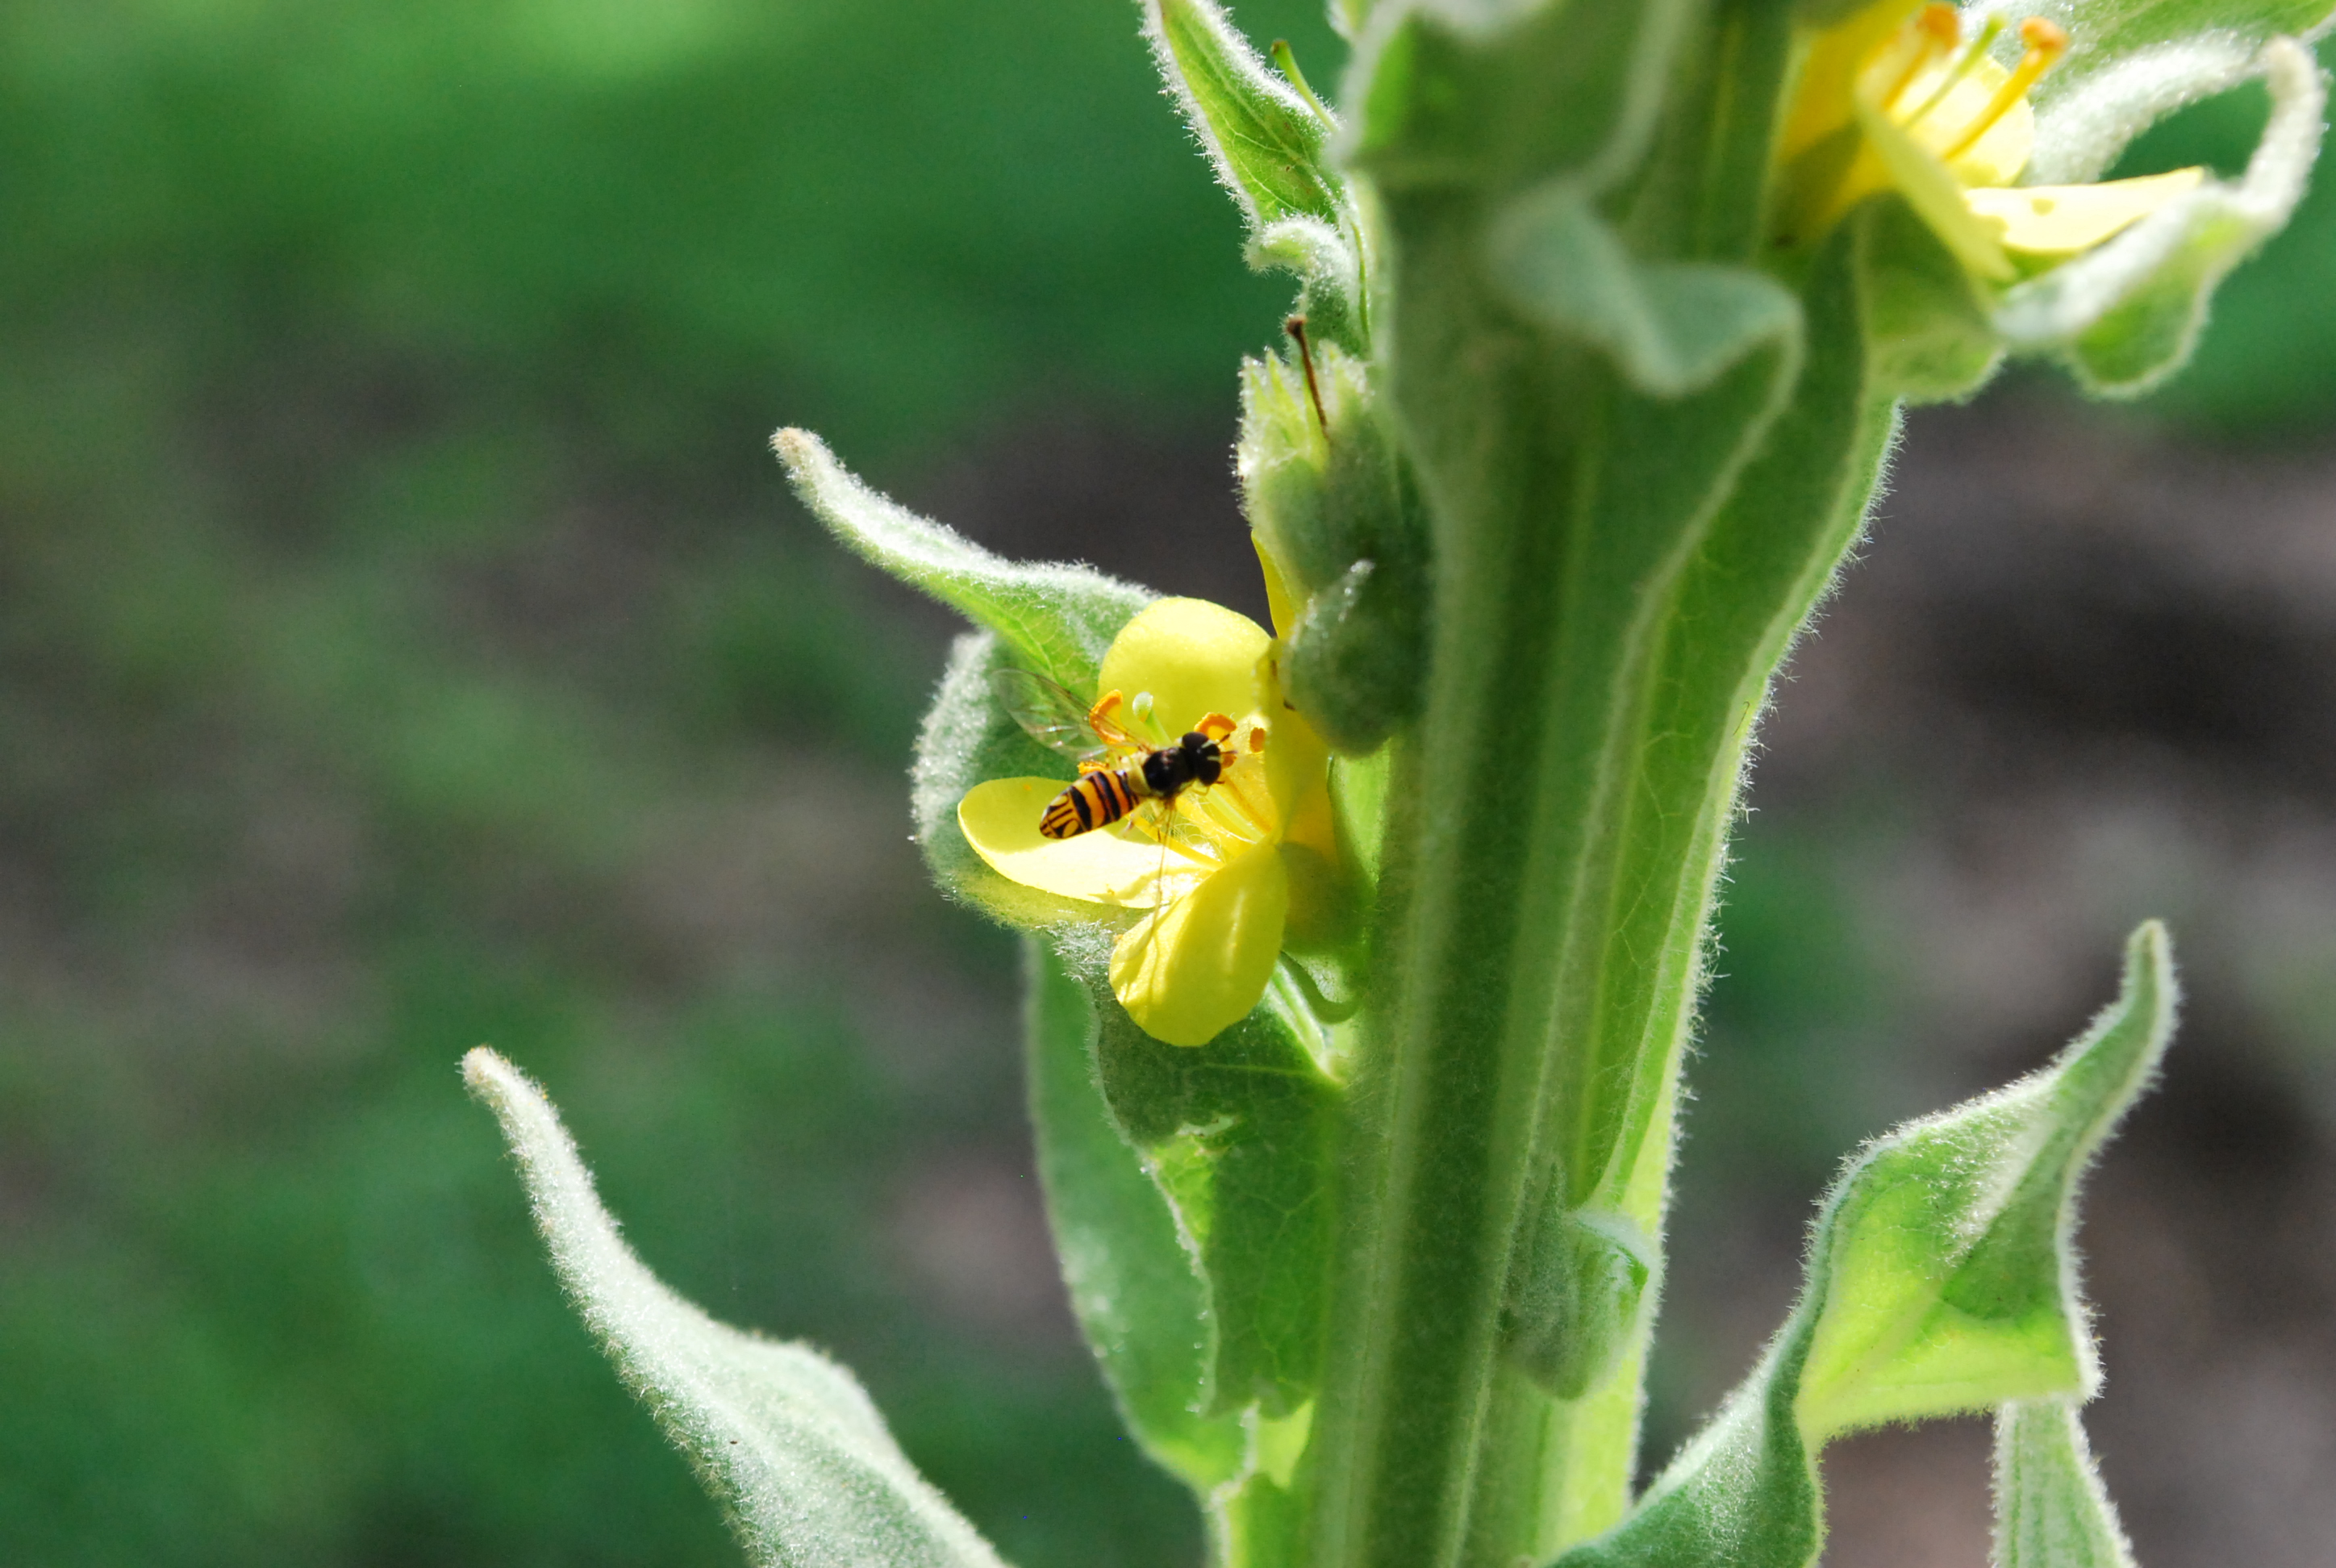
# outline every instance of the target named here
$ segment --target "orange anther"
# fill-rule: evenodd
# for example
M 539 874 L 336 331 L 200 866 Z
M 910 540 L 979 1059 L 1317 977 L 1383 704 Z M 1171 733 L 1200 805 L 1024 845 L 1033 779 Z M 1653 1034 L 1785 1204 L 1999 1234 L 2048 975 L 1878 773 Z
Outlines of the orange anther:
M 2044 17 L 2029 17 L 2020 26 L 2020 36 L 2027 47 L 2020 61 L 1960 137 L 1939 155 L 1949 162 L 1971 148 L 2049 71 L 2068 46 L 2068 38 L 2065 30 Z
M 1942 0 L 1927 5 L 1915 19 L 1915 25 L 1940 48 L 1951 47 L 1960 39 L 1960 20 L 1956 6 Z
M 1954 90 L 1972 73 L 1983 61 L 2005 25 L 2000 16 L 1990 15 L 1984 20 L 1977 35 L 1961 48 L 1960 54 L 1940 73 L 1928 96 L 1911 113 L 1903 117 L 1900 122 L 1910 130 L 1946 102 Z
M 1877 101 L 1885 107 L 1893 105 L 1924 71 L 1954 48 L 1960 38 L 1960 19 L 1954 5 L 1937 3 L 1927 5 L 1905 24 L 1886 47 L 1895 57 L 1893 79 Z
M 2042 53 L 2055 60 L 2067 49 L 2069 40 L 2066 31 L 2049 19 L 2039 16 L 2032 16 L 2020 23 L 2020 37 L 2029 51 Z

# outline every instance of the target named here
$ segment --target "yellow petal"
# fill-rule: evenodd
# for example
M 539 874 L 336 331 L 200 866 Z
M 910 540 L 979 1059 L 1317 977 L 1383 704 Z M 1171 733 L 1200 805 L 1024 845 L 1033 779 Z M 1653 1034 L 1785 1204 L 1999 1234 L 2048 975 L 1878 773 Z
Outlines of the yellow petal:
M 1179 823 L 1198 829 L 1211 847 L 1203 852 L 1214 864 L 1253 843 L 1279 838 L 1283 817 L 1270 792 L 1266 763 L 1242 756 L 1226 770 L 1216 785 L 1187 791 L 1176 803 Z M 1246 749 L 1255 726 L 1253 722 L 1243 725 L 1237 741 Z
M 1124 934 L 1115 945 L 1109 970 L 1113 991 L 1135 1022 L 1153 1037 L 1175 1046 L 1202 1047 L 1249 1013 L 1262 997 L 1279 955 L 1289 906 L 1289 884 L 1279 850 L 1270 842 L 1252 846 Z
M 1963 194 L 1968 206 L 1981 219 L 2002 224 L 2000 243 L 2009 249 L 2036 254 L 2073 254 L 2094 247 L 2203 182 L 2206 170 L 2196 166 L 2159 175 L 2089 185 L 1971 190 Z
M 1123 628 L 1107 651 L 1099 676 L 1099 691 L 1120 690 L 1132 706 L 1141 694 L 1151 694 L 1154 745 L 1171 742 L 1213 711 L 1235 719 L 1263 710 L 1260 666 L 1271 642 L 1267 633 L 1246 617 L 1204 600 L 1166 598 L 1147 607 Z
M 1154 842 L 1121 837 L 1106 828 L 1061 841 L 1044 838 L 1037 827 L 1047 805 L 1066 785 L 1061 780 L 1024 777 L 988 781 L 976 786 L 959 802 L 957 819 L 968 842 L 989 866 L 1017 883 L 1075 900 L 1122 907 L 1148 908 L 1153 901 L 1153 882 L 1163 866 L 1162 851 Z
M 1790 161 L 1851 122 L 1856 82 L 1875 51 L 1913 15 L 1922 0 L 1876 0 L 1820 32 L 1810 44 L 1795 87 L 1793 103 L 1779 146 L 1779 160 Z
M 1291 892 L 1286 945 L 1319 950 L 1352 939 L 1359 915 L 1356 889 L 1347 869 L 1327 777 L 1321 785 L 1297 803 L 1280 846 Z
M 1949 161 L 1952 172 L 1964 185 L 2002 185 L 2017 178 L 2030 160 L 2034 140 L 2034 112 L 2029 104 L 2024 100 L 2012 102 L 1977 141 Z
M 1288 825 L 1310 793 L 1327 788 L 1329 753 L 1327 745 L 1286 699 L 1281 691 L 1277 663 L 1270 660 L 1263 670 L 1270 742 L 1263 761 L 1277 827 Z

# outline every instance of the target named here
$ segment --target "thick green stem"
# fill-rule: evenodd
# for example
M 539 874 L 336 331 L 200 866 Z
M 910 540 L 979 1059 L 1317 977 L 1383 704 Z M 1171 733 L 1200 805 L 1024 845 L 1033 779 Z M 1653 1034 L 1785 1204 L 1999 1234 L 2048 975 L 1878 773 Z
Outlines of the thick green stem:
M 1425 716 L 1398 773 L 1387 855 L 1393 885 L 1378 963 L 1384 987 L 1357 1075 L 1345 1271 L 1332 1300 L 1332 1359 L 1316 1439 L 1314 1562 L 1387 1564 L 1508 1563 L 1547 1555 L 1617 1521 L 1628 1498 L 1651 1290 L 1628 1298 L 1611 1344 L 1584 1354 L 1580 1386 L 1553 1388 L 1515 1351 L 1519 1281 L 1538 1237 L 1570 1234 L 1552 1216 L 1659 1232 L 1677 1073 L 1699 980 L 1699 954 L 1750 730 L 1774 667 L 1852 538 L 1890 428 L 1887 406 L 1868 395 L 1845 256 L 1811 299 L 1841 301 L 1809 326 L 1804 364 L 1785 347 L 1758 351 L 1700 394 L 1663 402 L 1630 391 L 1599 359 L 1516 324 L 1470 287 L 1479 217 L 1465 199 L 1392 206 L 1406 262 L 1441 282 L 1402 299 L 1397 396 L 1436 520 L 1436 631 Z M 1595 1323 L 1567 1320 L 1553 1334 L 1594 1335 Z
M 1408 56 L 1366 148 L 1380 183 L 1394 323 L 1389 390 L 1432 518 L 1436 612 L 1424 712 L 1395 776 L 1373 995 L 1351 1096 L 1341 1271 L 1330 1299 L 1330 1353 L 1311 1461 L 1311 1562 L 1426 1568 L 1543 1559 L 1618 1522 L 1629 1501 L 1677 1091 L 1711 907 L 1752 726 L 1776 666 L 1853 537 L 1889 433 L 1888 408 L 1869 392 L 1849 239 L 1829 250 L 1800 333 L 1753 345 L 1699 390 L 1666 397 L 1633 385 L 1603 353 L 1519 309 L 1490 274 L 1491 237 L 1517 188 L 1416 156 L 1436 141 L 1441 104 L 1539 50 L 1532 25 L 1478 56 L 1425 43 Z M 1777 92 L 1786 68 L 1788 11 L 1753 0 L 1694 6 L 1660 135 L 1607 215 L 1643 257 L 1755 265 Z M 1564 123 L 1520 122 L 1557 159 L 1573 155 Z

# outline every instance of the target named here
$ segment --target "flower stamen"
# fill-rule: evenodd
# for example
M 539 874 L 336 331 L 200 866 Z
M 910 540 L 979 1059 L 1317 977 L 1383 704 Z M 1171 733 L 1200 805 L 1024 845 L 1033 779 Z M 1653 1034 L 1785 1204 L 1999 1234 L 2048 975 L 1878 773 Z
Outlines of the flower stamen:
M 1896 99 L 1913 85 L 1911 80 L 1895 92 L 1879 101 L 1902 127 L 1911 131 L 1952 93 L 1978 67 L 2004 25 L 2000 17 L 1989 16 L 1978 34 L 1941 77 L 1927 97 L 1910 113 L 1901 114 L 1896 112 Z M 1952 49 L 1961 35 L 1952 5 L 1934 6 L 1917 21 L 1930 23 L 1932 11 L 1947 13 L 1941 24 L 1944 31 L 1944 43 L 1924 54 L 1923 68 L 1939 54 Z
M 1971 277 L 2007 287 L 2038 268 L 2090 249 L 2201 186 L 2206 171 L 2195 168 L 2143 179 L 2049 187 L 2020 185 L 2032 151 L 2038 120 L 2029 94 L 2073 47 L 2068 31 L 2045 16 L 2031 15 L 2016 24 L 2023 53 L 2008 67 L 1994 53 L 2012 24 L 2000 16 L 1976 17 L 1967 36 L 1956 6 L 1917 0 L 1850 0 L 1835 23 L 1815 29 L 1778 148 L 1780 177 L 1770 219 L 1771 240 L 1781 249 L 1806 248 L 1867 198 L 1893 189 Z
M 1231 813 L 1235 820 L 1234 833 L 1251 842 L 1262 842 L 1272 831 L 1251 802 L 1236 794 L 1230 794 Z M 1213 793 L 1211 804 L 1216 804 Z M 1219 813 L 1221 822 L 1224 813 Z
M 2021 59 L 1961 136 L 1940 154 L 1950 162 L 1974 145 L 2059 61 L 2070 42 L 2065 30 L 2044 17 L 2029 17 L 2020 24 L 2020 37 L 2027 47 Z
M 1874 63 L 1892 70 L 1893 78 L 1876 101 L 1892 105 L 1942 55 L 1952 50 L 1961 34 L 1956 7 L 1942 1 L 1928 5 L 1897 32 L 1884 47 L 1886 54 Z

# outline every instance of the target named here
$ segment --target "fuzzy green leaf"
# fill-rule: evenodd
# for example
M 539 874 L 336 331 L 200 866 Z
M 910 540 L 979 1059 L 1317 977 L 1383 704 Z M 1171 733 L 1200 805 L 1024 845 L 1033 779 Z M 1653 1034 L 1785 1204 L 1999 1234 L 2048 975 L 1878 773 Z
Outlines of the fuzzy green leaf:
M 1239 1473 L 1248 1442 L 1239 1417 L 1201 1414 L 1211 1376 L 1212 1340 L 1207 1282 L 1173 1210 L 1117 1126 L 1104 1098 L 1094 1054 L 1097 1026 L 1094 998 L 1042 942 L 1026 940 L 1029 1091 L 1048 1213 L 1075 1310 L 1132 1432 L 1153 1459 L 1203 1495 Z
M 1095 1032 L 1092 1047 L 1098 1083 L 1116 1125 L 1172 1206 L 1206 1284 L 1209 1365 L 1199 1407 L 1212 1415 L 1235 1414 L 1252 1405 L 1268 1418 L 1288 1417 L 1308 1403 L 1319 1380 L 1333 1216 L 1330 1198 L 1340 1092 L 1322 1068 L 1301 1009 L 1278 988 L 1246 1018 L 1202 1047 L 1172 1047 L 1144 1033 L 1113 998 L 1103 973 L 1107 956 L 1100 943 L 1066 942 L 1067 968 L 1088 988 Z
M 2257 41 L 2278 34 L 2301 34 L 2320 25 L 2330 13 L 2329 0 L 2047 0 L 2029 14 L 2052 15 L 2072 28 L 2082 28 L 2081 50 L 2072 48 L 2071 56 L 2080 59 L 2088 54 L 2121 56 L 2157 44 L 2219 29 Z
M 1246 263 L 1255 271 L 1283 270 L 1296 277 L 1299 283 L 1298 308 L 1317 343 L 1335 344 L 1357 355 L 1368 353 L 1368 342 L 1361 261 L 1348 231 L 1319 218 L 1300 215 L 1263 226 L 1254 233 L 1244 251 Z
M 2170 1032 L 2177 996 L 2164 930 L 2153 921 L 2130 940 L 2121 996 L 2049 1068 L 1950 1113 L 1908 1125 L 1868 1147 L 1827 1196 L 1815 1228 L 1804 1296 L 1757 1371 L 1664 1473 L 1622 1525 L 1559 1559 L 1569 1568 L 1806 1568 L 1823 1542 L 1823 1508 L 1813 1458 L 1826 1438 L 1852 1427 L 2091 1392 L 2098 1375 L 2083 1306 L 2077 1297 L 2072 1242 L 2075 1188 L 2093 1153 L 2151 1077 Z
M 1335 126 L 1301 93 L 1268 67 L 1213 0 L 1146 0 L 1144 31 L 1162 73 L 1220 177 L 1256 231 L 1299 216 L 1310 216 L 1337 227 L 1342 216 L 1343 184 L 1326 159 L 1326 148 Z
M 2325 82 L 2309 53 L 2292 40 L 2275 39 L 2264 48 L 2261 61 L 2273 94 L 2273 113 L 2244 179 L 2236 184 L 2210 180 L 2091 252 L 2007 291 L 1994 316 L 1996 327 L 2013 352 L 2059 352 L 2092 390 L 2120 396 L 2146 390 L 2185 359 L 2203 322 L 2212 292 L 2223 278 L 2284 224 L 2303 192 L 2321 139 Z
M 1914 403 L 1940 402 L 1969 396 L 1988 380 L 2002 358 L 2003 347 L 1966 268 L 1903 200 L 1893 195 L 1865 203 L 1851 219 L 1855 230 L 1854 251 L 1869 370 L 1874 387 Z
M 1997 1413 L 1994 1460 L 1996 1520 L 1991 1568 L 2133 1568 L 2133 1557 L 2097 1470 L 2073 1399 L 2008 1401 Z
M 959 803 L 977 784 L 1000 777 L 1073 777 L 1072 764 L 1030 739 L 999 706 L 989 678 L 994 668 L 1017 663 L 998 636 L 983 631 L 958 638 L 919 735 L 910 774 L 913 835 L 939 888 L 1007 925 L 1028 930 L 1095 922 L 1100 908 L 1016 883 L 987 864 L 966 840 L 956 817 Z M 1093 692 L 1093 676 L 1076 690 Z
M 2035 147 L 2022 181 L 2033 185 L 2082 183 L 2101 178 L 2136 136 L 2182 106 L 2229 91 L 2259 73 L 2253 67 L 2262 45 L 2232 34 L 2212 34 L 2166 44 L 2132 57 L 2103 63 L 2096 72 L 2053 73 L 2032 96 L 2036 127 Z
M 536 1086 L 494 1052 L 480 1047 L 463 1058 L 465 1083 L 500 1120 L 527 1188 L 534 1217 L 561 1281 L 627 1385 L 645 1402 L 725 1511 L 751 1563 L 774 1568 L 1000 1568 L 999 1559 L 967 1522 L 912 1468 L 852 1374 L 804 1346 L 771 1341 L 716 1322 L 663 1286 L 622 1242 L 555 1110 Z
M 958 609 L 1001 639 L 1019 664 L 1075 691 L 1092 689 L 1104 654 L 1117 631 L 1155 595 L 1080 566 L 1015 563 L 993 555 L 948 528 L 919 517 L 868 487 L 842 465 L 816 434 L 785 428 L 772 439 L 799 498 L 845 545 L 871 563 Z
M 1789 340 L 1800 319 L 1793 295 L 1776 281 L 1747 268 L 1699 262 L 1641 260 L 1597 212 L 1580 186 L 1562 180 L 1515 200 L 1494 224 L 1489 238 L 1491 271 L 1523 313 L 1562 333 L 1595 344 L 1611 355 L 1633 387 L 1666 399 L 1699 390 L 1762 343 Z
M 2025 182 L 2053 185 L 2098 178 L 2133 137 L 2177 107 L 2226 90 L 2258 72 L 2254 63 L 2262 47 L 2274 37 L 2310 35 L 2325 27 L 2331 14 L 2331 0 L 2041 0 L 2022 9 L 2063 25 L 2070 39 L 2068 52 L 2030 95 L 2037 112 L 2036 153 Z M 2016 34 L 2008 32 L 1998 48 L 2016 54 Z
M 1230 1568 L 1293 1563 L 1300 1516 L 1296 1475 L 1308 1450 L 1324 1330 L 1338 1092 L 1309 1047 L 1321 1048 L 1296 998 L 1278 987 L 1251 1016 L 1202 1048 L 1164 1047 L 1129 1021 L 1103 979 L 1107 954 L 1095 933 L 1063 932 L 1056 953 L 1032 947 L 1032 1103 L 1050 1210 L 1076 1306 L 1130 1425 L 1147 1452 L 1197 1491 L 1211 1514 L 1215 1561 Z

